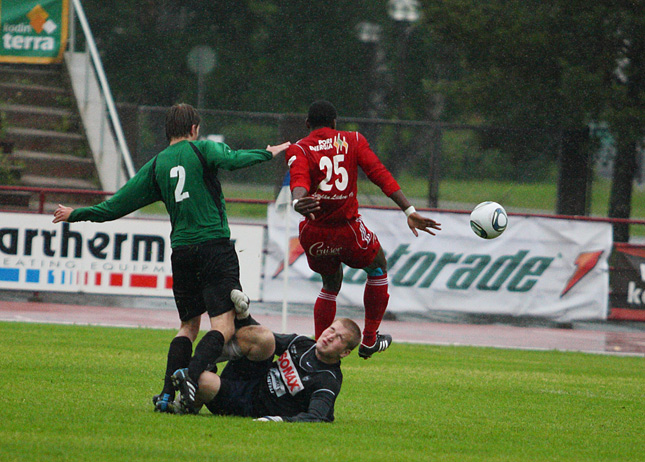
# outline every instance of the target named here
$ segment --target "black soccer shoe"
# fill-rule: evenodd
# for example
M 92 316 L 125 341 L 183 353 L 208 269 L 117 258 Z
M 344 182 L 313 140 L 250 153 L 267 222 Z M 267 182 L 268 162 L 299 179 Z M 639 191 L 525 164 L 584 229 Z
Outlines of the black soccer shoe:
M 153 396 L 152 401 L 155 408 L 155 412 L 169 413 L 173 413 L 172 404 L 173 406 L 173 397 L 167 393 L 157 395 Z
M 180 402 L 187 413 L 197 414 L 199 412 L 195 408 L 195 404 L 196 392 L 198 387 L 188 375 L 188 368 L 184 368 L 176 371 L 171 377 L 173 385 L 180 393 Z
M 374 353 L 381 352 L 385 350 L 391 345 L 392 341 L 392 336 L 387 334 L 380 334 L 377 332 L 375 344 L 371 346 L 367 346 L 362 343 L 360 344 L 358 352 L 359 357 L 365 359 L 369 359 Z
M 169 412 L 178 415 L 182 415 L 191 414 L 195 415 L 199 414 L 201 408 L 186 408 L 181 400 L 181 394 L 179 394 L 173 403 L 172 402 L 169 408 Z

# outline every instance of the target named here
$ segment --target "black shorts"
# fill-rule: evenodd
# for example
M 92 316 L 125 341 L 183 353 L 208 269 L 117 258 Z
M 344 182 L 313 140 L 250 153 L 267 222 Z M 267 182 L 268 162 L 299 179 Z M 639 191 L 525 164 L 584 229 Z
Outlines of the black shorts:
M 205 405 L 215 415 L 230 415 L 246 417 L 261 417 L 255 409 L 254 400 L 258 393 L 258 388 L 266 379 L 267 373 L 272 364 L 272 359 L 261 361 L 253 361 L 244 358 L 234 361 L 229 361 L 220 376 L 221 383 L 219 391 L 213 400 Z
M 173 249 L 171 258 L 173 277 L 173 292 L 180 319 L 186 321 L 207 312 L 210 317 L 216 317 L 235 308 L 230 298 L 230 294 L 233 289 L 242 290 L 239 278 L 239 262 L 233 243 L 228 239 L 215 239 L 196 245 L 179 246 Z

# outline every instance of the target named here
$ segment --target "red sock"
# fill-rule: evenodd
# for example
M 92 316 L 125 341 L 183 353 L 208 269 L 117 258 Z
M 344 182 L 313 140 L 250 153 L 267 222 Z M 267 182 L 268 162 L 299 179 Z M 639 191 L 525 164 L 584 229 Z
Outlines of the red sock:
M 368 346 L 372 346 L 376 340 L 376 333 L 380 325 L 388 304 L 389 297 L 388 290 L 388 282 L 387 273 L 380 276 L 368 276 L 364 292 L 365 320 L 365 324 L 363 332 L 363 339 L 362 343 Z
M 314 308 L 315 337 L 317 340 L 321 333 L 333 323 L 336 313 L 336 299 L 338 292 L 333 292 L 322 289 L 315 303 Z

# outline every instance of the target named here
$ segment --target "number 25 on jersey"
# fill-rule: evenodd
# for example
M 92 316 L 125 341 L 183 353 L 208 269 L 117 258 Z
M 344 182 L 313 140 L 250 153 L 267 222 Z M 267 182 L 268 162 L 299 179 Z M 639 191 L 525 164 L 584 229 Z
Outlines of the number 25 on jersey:
M 333 161 L 328 157 L 321 157 L 319 163 L 319 167 L 325 174 L 325 178 L 319 185 L 319 189 L 323 191 L 330 191 L 334 185 L 338 191 L 344 191 L 348 184 L 348 172 L 341 164 L 344 160 L 344 154 L 339 154 L 334 156 L 333 157 Z M 332 179 L 336 180 L 332 183 Z

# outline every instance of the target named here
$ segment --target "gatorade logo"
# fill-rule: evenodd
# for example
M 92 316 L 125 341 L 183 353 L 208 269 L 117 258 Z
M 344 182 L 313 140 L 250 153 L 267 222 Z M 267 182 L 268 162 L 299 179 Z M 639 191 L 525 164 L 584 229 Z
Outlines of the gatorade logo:
M 528 292 L 537 284 L 540 278 L 548 269 L 555 258 L 547 256 L 531 256 L 528 250 L 520 250 L 512 255 L 503 255 L 496 257 L 486 254 L 468 254 L 449 252 L 439 254 L 432 252 L 409 252 L 409 244 L 401 244 L 391 255 L 387 255 L 391 286 L 429 288 L 438 280 L 449 290 L 467 290 L 473 288 L 482 291 L 498 291 L 504 288 L 510 292 Z M 365 280 L 365 273 L 350 267 L 345 273 L 344 282 L 351 284 L 363 284 Z
M 450 252 L 439 254 L 432 252 L 421 252 L 411 253 L 407 244 L 398 246 L 392 254 L 387 256 L 390 275 L 390 282 L 393 286 L 430 288 L 436 280 L 441 279 L 445 282 L 445 287 L 452 290 L 467 290 L 473 287 L 482 291 L 499 291 L 503 287 L 510 292 L 529 292 L 538 282 L 540 277 L 548 270 L 555 258 L 548 256 L 531 256 L 528 250 L 520 250 L 512 255 L 503 255 L 496 258 L 485 254 L 474 254 L 468 255 Z M 561 299 L 598 265 L 603 251 L 582 252 L 576 259 L 575 268 L 560 295 Z M 352 268 L 344 268 L 344 283 L 364 285 L 367 276 L 364 271 Z M 304 252 L 297 238 L 293 238 L 290 246 L 289 257 L 289 266 L 293 265 Z M 276 278 L 284 270 L 282 261 L 272 278 Z M 635 299 L 642 296 L 634 290 L 635 295 L 631 298 Z M 645 292 L 642 297 L 645 301 Z
M 603 252 L 601 251 L 596 251 L 594 252 L 587 252 L 579 254 L 575 262 L 576 269 L 566 285 L 560 296 L 561 298 L 568 292 L 585 276 L 592 270 L 595 268 L 598 263 Z

